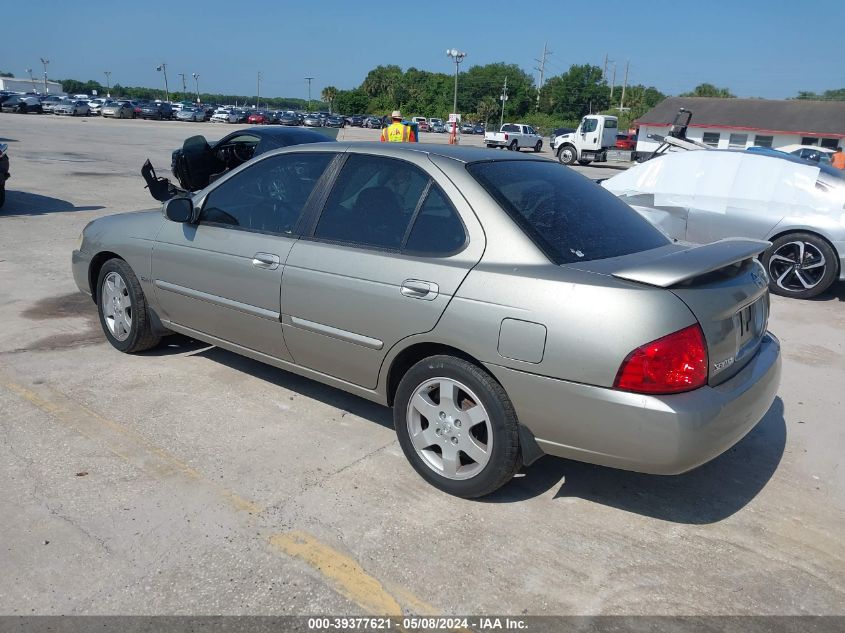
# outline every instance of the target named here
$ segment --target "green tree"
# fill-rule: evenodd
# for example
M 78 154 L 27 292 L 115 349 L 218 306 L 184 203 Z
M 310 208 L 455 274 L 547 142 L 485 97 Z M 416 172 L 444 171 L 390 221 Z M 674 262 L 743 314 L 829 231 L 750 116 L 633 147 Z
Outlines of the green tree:
M 334 101 L 337 111 L 342 113 L 351 114 L 362 114 L 367 112 L 369 102 L 369 98 L 366 93 L 359 89 L 352 90 L 339 90 Z
M 331 114 L 332 110 L 333 103 L 338 93 L 338 89 L 333 86 L 326 86 L 321 93 L 321 98 L 329 104 L 329 111 Z
M 839 88 L 841 89 L 827 90 L 823 94 L 818 94 L 814 92 L 801 91 L 796 98 L 802 100 L 814 100 L 837 101 L 845 101 L 845 88 Z
M 695 87 L 693 91 L 681 94 L 680 97 L 700 97 L 723 98 L 735 98 L 728 88 L 720 88 L 710 83 L 702 83 Z
M 549 79 L 540 92 L 540 112 L 554 115 L 563 120 L 580 120 L 583 116 L 592 112 L 599 112 L 606 109 L 610 106 L 610 89 L 603 77 L 602 68 L 592 65 L 572 65 L 567 72 Z
M 9 78 L 13 78 L 14 76 L 14 74 L 9 72 L 0 72 L 0 77 Z

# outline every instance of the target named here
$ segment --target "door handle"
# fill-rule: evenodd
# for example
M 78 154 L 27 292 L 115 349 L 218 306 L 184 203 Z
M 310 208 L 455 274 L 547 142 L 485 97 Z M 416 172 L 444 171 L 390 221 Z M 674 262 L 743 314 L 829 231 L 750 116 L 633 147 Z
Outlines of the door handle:
M 403 282 L 400 289 L 401 294 L 407 297 L 431 301 L 437 297 L 439 292 L 438 283 L 430 282 L 412 279 L 408 279 Z
M 262 252 L 258 252 L 253 256 L 252 263 L 253 267 L 274 270 L 278 268 L 280 264 L 280 259 L 278 255 Z

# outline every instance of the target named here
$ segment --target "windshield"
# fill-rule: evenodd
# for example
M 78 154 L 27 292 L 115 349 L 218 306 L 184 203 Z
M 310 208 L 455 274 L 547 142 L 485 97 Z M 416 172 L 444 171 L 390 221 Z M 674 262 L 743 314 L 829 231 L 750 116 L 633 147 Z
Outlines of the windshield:
M 519 161 L 502 160 L 469 164 L 466 169 L 488 191 L 519 226 L 546 254 L 554 263 L 563 264 L 620 256 L 660 247 L 670 243 L 667 238 L 634 210 L 615 196 L 576 172 L 549 161 Z

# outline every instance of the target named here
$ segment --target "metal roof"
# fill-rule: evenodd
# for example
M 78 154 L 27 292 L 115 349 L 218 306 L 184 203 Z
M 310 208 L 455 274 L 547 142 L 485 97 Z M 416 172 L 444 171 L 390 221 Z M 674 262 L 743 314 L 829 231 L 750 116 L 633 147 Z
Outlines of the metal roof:
M 671 125 L 680 107 L 693 112 L 690 127 L 722 128 L 814 136 L 845 137 L 845 101 L 774 100 L 754 99 L 684 97 L 668 97 L 634 122 L 639 126 L 647 125 L 658 126 Z

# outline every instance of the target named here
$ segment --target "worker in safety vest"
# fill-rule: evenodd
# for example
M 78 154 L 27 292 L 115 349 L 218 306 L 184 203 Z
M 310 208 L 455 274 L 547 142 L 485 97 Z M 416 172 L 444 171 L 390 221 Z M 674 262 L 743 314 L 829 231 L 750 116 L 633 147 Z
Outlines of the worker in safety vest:
M 845 170 L 845 152 L 843 152 L 841 147 L 837 147 L 837 148 L 831 157 L 831 163 L 833 167 L 838 169 Z
M 381 142 L 417 142 L 414 133 L 411 127 L 402 123 L 402 118 L 400 110 L 394 110 L 391 115 L 392 123 L 381 131 Z

